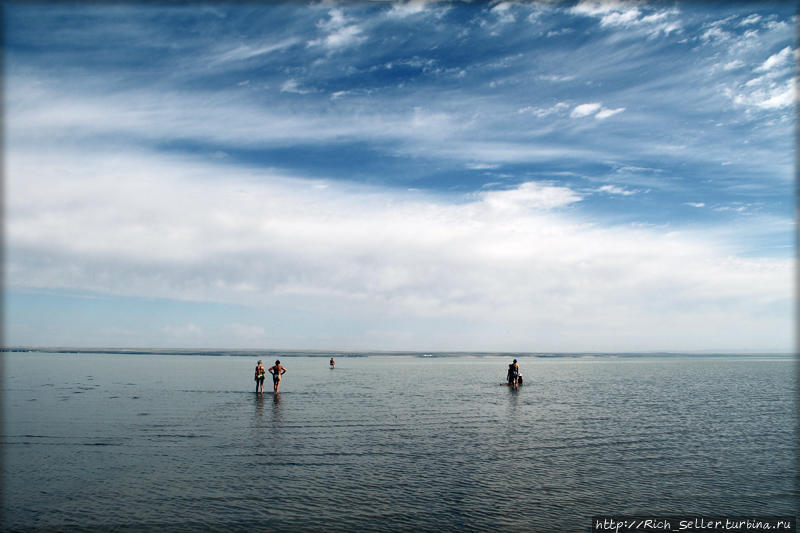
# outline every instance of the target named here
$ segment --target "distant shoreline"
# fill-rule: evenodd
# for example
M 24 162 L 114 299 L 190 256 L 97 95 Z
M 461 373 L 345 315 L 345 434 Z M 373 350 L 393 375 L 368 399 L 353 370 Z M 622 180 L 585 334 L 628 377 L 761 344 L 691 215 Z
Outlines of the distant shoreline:
M 280 356 L 287 357 L 371 357 L 409 357 L 432 358 L 477 357 L 569 358 L 591 358 L 680 357 L 796 357 L 796 352 L 735 352 L 713 351 L 681 352 L 538 352 L 443 351 L 441 352 L 431 351 L 347 350 L 281 350 L 259 349 L 205 349 L 147 348 L 75 347 L 47 347 L 17 346 L 0 348 L 0 352 L 13 353 L 25 353 L 30 352 L 60 354 L 101 354 L 124 355 L 168 355 L 238 357 Z

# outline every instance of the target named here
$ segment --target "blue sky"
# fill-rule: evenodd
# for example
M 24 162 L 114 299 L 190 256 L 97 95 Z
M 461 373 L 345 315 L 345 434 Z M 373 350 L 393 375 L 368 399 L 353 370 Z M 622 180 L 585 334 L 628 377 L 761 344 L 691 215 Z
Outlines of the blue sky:
M 5 4 L 5 344 L 144 347 L 563 351 L 702 350 L 792 350 L 794 345 L 794 118 L 797 14 L 793 3 L 613 2 L 361 2 L 209 4 Z

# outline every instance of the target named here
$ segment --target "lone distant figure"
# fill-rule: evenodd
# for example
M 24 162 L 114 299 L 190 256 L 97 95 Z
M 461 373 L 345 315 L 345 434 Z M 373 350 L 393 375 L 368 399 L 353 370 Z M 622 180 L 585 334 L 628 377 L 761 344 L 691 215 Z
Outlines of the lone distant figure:
M 263 365 L 261 360 L 259 360 L 255 369 L 256 392 L 258 393 L 260 387 L 260 391 L 263 395 L 263 389 L 266 371 Z
M 330 363 L 330 368 L 334 368 L 335 364 L 334 358 L 332 357 L 331 356 Z
M 272 374 L 273 378 L 274 389 L 274 393 L 278 392 L 279 385 L 282 378 L 282 375 L 286 373 L 286 368 L 281 365 L 279 360 L 276 360 L 274 366 L 269 368 L 268 371 Z

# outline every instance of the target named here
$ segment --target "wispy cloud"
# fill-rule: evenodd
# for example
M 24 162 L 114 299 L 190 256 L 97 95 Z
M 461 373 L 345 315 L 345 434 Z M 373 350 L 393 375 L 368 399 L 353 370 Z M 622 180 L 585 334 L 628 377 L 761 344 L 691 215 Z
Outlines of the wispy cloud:
M 575 118 L 581 118 L 590 116 L 594 116 L 595 118 L 600 120 L 608 118 L 624 111 L 624 107 L 613 109 L 605 108 L 599 103 L 594 102 L 590 103 L 582 104 L 575 106 L 570 114 L 570 117 Z
M 351 46 L 359 44 L 367 38 L 362 35 L 362 29 L 358 24 L 352 23 L 343 13 L 342 9 L 334 8 L 329 11 L 329 19 L 319 21 L 318 26 L 325 36 L 308 41 L 308 46 L 321 46 L 330 51 L 334 51 Z
M 532 114 L 538 118 L 542 118 L 553 115 L 563 113 L 570 107 L 568 103 L 560 102 L 550 107 L 546 107 L 526 106 L 518 110 L 518 113 L 523 114 Z
M 601 120 L 607 118 L 615 115 L 625 111 L 624 106 L 619 108 L 613 109 L 602 108 L 594 117 Z
M 724 70 L 731 70 L 740 68 L 745 66 L 744 62 L 738 59 L 734 59 L 723 66 Z
M 630 196 L 638 193 L 640 191 L 627 189 L 626 188 L 613 185 L 608 185 L 604 185 L 598 188 L 597 191 L 603 193 L 614 195 Z
M 299 85 L 297 80 L 293 79 L 288 79 L 281 87 L 281 92 L 286 92 L 300 94 L 307 94 L 314 91 L 310 89 L 301 88 Z
M 393 2 L 390 9 L 387 14 L 387 17 L 401 19 L 428 11 L 434 2 L 430 0 L 410 0 L 404 1 Z
M 756 72 L 762 71 L 763 72 L 768 72 L 780 67 L 787 65 L 789 65 L 794 53 L 791 47 L 787 46 L 777 53 L 772 55 L 760 66 L 756 70 Z
M 739 22 L 740 27 L 741 26 L 745 26 L 755 24 L 762 20 L 761 16 L 757 14 L 753 14 L 748 16 Z
M 242 44 L 235 47 L 218 53 L 209 60 L 211 65 L 231 62 L 242 61 L 270 54 L 293 46 L 301 42 L 297 39 L 291 38 L 276 43 L 270 44 L 253 46 L 246 44 Z
M 732 34 L 725 31 L 718 26 L 714 25 L 705 30 L 700 37 L 703 41 L 708 42 L 722 42 L 731 40 L 734 36 Z
M 513 12 L 512 7 L 513 4 L 509 2 L 499 2 L 491 8 L 491 12 L 496 16 L 499 23 L 511 23 L 516 21 L 516 18 Z
M 768 77 L 758 77 L 736 87 L 726 89 L 725 92 L 735 104 L 742 106 L 763 109 L 784 109 L 793 106 L 796 100 L 796 93 L 795 89 L 796 79 L 792 78 L 780 81 L 773 80 Z
M 681 30 L 681 26 L 677 17 L 678 13 L 677 9 L 657 10 L 648 4 L 613 0 L 582 0 L 570 10 L 575 14 L 598 18 L 602 27 L 630 30 L 641 30 L 652 36 L 667 35 Z

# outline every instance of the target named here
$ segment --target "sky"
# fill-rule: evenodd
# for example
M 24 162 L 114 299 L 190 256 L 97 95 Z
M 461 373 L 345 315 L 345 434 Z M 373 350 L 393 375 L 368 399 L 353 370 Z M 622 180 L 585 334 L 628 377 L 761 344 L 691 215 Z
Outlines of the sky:
M 361 2 L 125 3 L 4 3 L 4 345 L 31 346 L 561 352 L 690 351 L 792 351 L 795 345 L 794 310 L 796 251 L 794 121 L 798 15 L 794 2 Z

